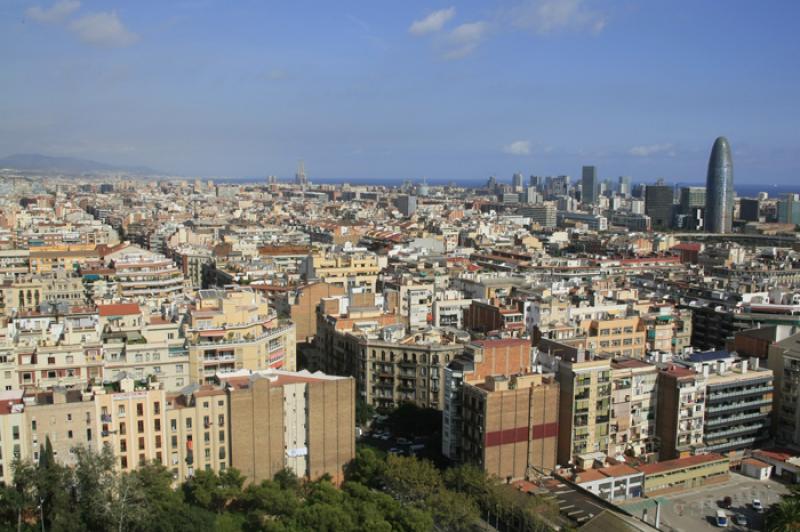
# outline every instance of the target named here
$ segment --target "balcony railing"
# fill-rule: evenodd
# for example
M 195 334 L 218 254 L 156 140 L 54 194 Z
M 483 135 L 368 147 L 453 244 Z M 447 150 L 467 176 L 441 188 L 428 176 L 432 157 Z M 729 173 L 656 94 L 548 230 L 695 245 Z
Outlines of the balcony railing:
M 722 425 L 733 422 L 759 418 L 768 416 L 768 413 L 758 412 L 759 413 L 747 414 L 742 414 L 725 418 L 717 418 L 706 420 L 705 425 L 708 427 Z
M 707 398 L 708 402 L 713 402 L 733 397 L 762 394 L 773 392 L 773 386 L 769 385 L 770 386 L 765 386 L 730 392 L 714 393 L 710 393 Z
M 766 399 L 764 400 L 760 400 L 748 402 L 741 402 L 728 405 L 708 407 L 706 409 L 706 413 L 712 413 L 735 410 L 745 408 L 752 408 L 773 403 L 771 399 Z

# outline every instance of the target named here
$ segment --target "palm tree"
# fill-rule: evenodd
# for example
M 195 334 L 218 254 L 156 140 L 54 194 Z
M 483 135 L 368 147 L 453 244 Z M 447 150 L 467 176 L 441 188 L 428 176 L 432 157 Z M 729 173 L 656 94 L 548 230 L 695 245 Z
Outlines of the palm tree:
M 791 494 L 784 497 L 782 501 L 770 509 L 766 519 L 766 530 L 769 532 L 800 532 L 800 490 L 794 489 Z

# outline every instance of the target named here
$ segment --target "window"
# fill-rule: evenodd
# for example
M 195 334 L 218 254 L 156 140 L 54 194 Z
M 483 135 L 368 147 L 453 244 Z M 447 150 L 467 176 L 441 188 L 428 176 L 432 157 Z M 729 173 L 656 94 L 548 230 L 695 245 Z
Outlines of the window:
M 187 429 L 191 429 L 192 427 L 192 418 L 187 418 L 186 421 L 186 427 Z
M 144 421 L 142 420 L 138 420 L 137 425 L 137 432 L 142 433 L 144 432 Z
M 19 440 L 20 435 L 19 426 L 16 426 L 16 425 L 12 427 L 12 439 L 15 440 Z
M 171 419 L 170 422 L 170 427 L 172 431 L 176 431 L 177 429 L 177 420 L 175 419 Z
M 136 410 L 137 416 L 144 416 L 143 403 L 137 403 L 136 406 Z
M 128 466 L 127 461 L 127 457 L 124 456 L 120 458 L 120 464 L 122 469 L 127 469 Z
M 156 401 L 153 405 L 153 412 L 155 415 L 159 415 L 160 413 L 160 402 Z
M 174 436 L 171 436 L 171 447 L 174 449 L 178 447 L 178 439 L 176 435 L 172 435 Z
M 139 450 L 143 450 L 145 447 L 145 438 L 143 437 L 139 437 L 138 440 L 138 448 Z
M 32 431 L 36 431 L 37 429 L 37 423 L 35 419 L 31 421 L 31 429 Z
M 120 452 L 123 453 L 127 452 L 127 443 L 125 439 L 121 439 L 123 440 L 120 440 Z
M 223 443 L 225 440 L 225 431 L 221 430 L 220 430 L 218 434 L 218 439 L 220 443 Z
M 161 430 L 161 426 L 160 419 L 155 419 L 154 422 L 154 429 L 156 432 L 160 432 Z
M 70 429 L 67 433 L 68 440 L 73 438 L 73 431 L 71 430 Z

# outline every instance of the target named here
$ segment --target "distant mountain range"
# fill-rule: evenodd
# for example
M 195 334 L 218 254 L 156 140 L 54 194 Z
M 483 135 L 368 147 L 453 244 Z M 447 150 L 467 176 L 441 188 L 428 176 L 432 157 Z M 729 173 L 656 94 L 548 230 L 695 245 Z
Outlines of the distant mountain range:
M 0 169 L 12 169 L 23 172 L 31 172 L 76 175 L 109 172 L 119 172 L 142 175 L 162 175 L 162 172 L 143 166 L 129 166 L 113 165 L 80 158 L 64 157 L 54 157 L 37 154 L 15 154 L 0 159 Z

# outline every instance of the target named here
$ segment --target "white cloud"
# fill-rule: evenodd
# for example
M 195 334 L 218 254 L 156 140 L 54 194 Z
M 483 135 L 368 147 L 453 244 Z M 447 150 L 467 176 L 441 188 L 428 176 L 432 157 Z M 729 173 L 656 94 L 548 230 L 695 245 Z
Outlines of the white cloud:
M 446 50 L 442 56 L 446 59 L 459 59 L 468 55 L 474 51 L 484 38 L 488 28 L 487 22 L 478 21 L 477 22 L 467 23 L 461 25 L 452 30 L 447 36 L 445 40 Z
M 116 13 L 117 12 L 99 12 L 86 14 L 72 22 L 69 27 L 81 40 L 89 44 L 101 46 L 118 47 L 131 45 L 137 41 L 139 36 L 125 28 Z
M 672 144 L 664 143 L 662 144 L 657 144 L 634 146 L 629 150 L 629 154 L 638 157 L 647 157 L 655 155 L 665 154 L 673 157 L 675 154 L 674 146 Z
M 451 7 L 433 12 L 424 18 L 413 22 L 409 28 L 409 32 L 414 35 L 422 35 L 440 31 L 448 21 L 454 17 L 456 12 L 455 7 Z
M 525 0 L 510 10 L 509 14 L 512 24 L 520 28 L 531 30 L 539 34 L 548 34 L 563 31 L 587 31 L 598 33 L 605 28 L 607 20 L 605 14 L 586 8 L 584 0 Z
M 517 140 L 503 147 L 503 152 L 513 155 L 521 156 L 526 155 L 530 155 L 531 151 L 531 145 L 530 141 L 526 140 Z
M 35 6 L 28 8 L 25 12 L 26 16 L 40 23 L 57 23 L 63 20 L 68 16 L 80 8 L 81 3 L 76 0 L 59 0 L 49 8 L 43 8 L 39 6 Z

